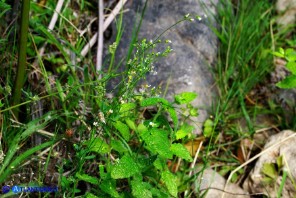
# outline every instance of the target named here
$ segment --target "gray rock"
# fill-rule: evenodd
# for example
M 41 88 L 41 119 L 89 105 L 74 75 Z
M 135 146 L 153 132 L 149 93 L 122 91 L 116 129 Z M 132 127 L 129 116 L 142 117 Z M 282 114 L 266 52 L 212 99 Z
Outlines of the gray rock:
M 267 142 L 264 148 L 265 149 L 273 146 L 273 148 L 261 156 L 257 161 L 255 166 L 244 183 L 244 189 L 248 189 L 250 193 L 263 193 L 270 197 L 277 197 L 278 190 L 283 178 L 281 173 L 276 177 L 273 183 L 264 185 L 263 180 L 265 176 L 262 172 L 262 169 L 265 163 L 276 163 L 277 157 L 283 156 L 283 161 L 284 165 L 283 170 L 287 171 L 289 175 L 286 179 L 284 187 L 282 191 L 281 197 L 285 198 L 294 197 L 296 196 L 296 190 L 290 178 L 292 178 L 295 182 L 296 176 L 296 165 L 295 161 L 296 151 L 296 135 L 284 141 L 282 140 L 296 133 L 290 130 L 286 130 L 270 137 Z M 281 144 L 277 146 L 273 145 L 279 143 Z
M 250 197 L 246 191 L 245 191 L 237 185 L 232 183 L 229 183 L 226 188 L 225 192 L 224 189 L 226 182 L 225 178 L 220 175 L 212 169 L 209 168 L 204 170 L 202 174 L 199 174 L 199 175 L 194 185 L 194 186 L 199 188 L 199 192 L 203 194 L 206 191 L 205 198 L 215 198 L 222 197 L 223 191 L 224 193 L 224 197 L 227 198 L 235 198 L 237 197 L 242 198 L 246 198 Z
M 196 121 L 197 127 L 197 133 L 201 131 L 201 124 L 207 117 L 212 104 L 214 102 L 213 97 L 215 91 L 213 78 L 211 74 L 211 66 L 215 63 L 217 52 L 217 39 L 208 25 L 213 18 L 209 13 L 216 14 L 214 7 L 218 2 L 218 0 L 201 0 L 203 1 L 189 0 L 176 1 L 168 0 L 160 0 L 156 1 L 149 1 L 139 35 L 139 40 L 146 37 L 148 41 L 157 38 L 164 30 L 173 25 L 178 21 L 184 18 L 186 14 L 190 13 L 193 18 L 197 15 L 201 17 L 201 21 L 196 19 L 192 22 L 186 21 L 179 24 L 170 30 L 159 39 L 164 40 L 168 39 L 172 41 L 171 45 L 173 52 L 167 57 L 155 63 L 155 70 L 157 73 L 147 75 L 147 82 L 154 87 L 161 83 L 165 87 L 170 77 L 170 82 L 166 96 L 169 100 L 173 100 L 173 95 L 186 91 L 197 92 L 198 97 L 193 104 L 199 107 L 199 116 Z M 139 0 L 128 3 L 126 8 L 130 10 L 124 14 L 124 23 L 125 31 L 117 52 L 120 57 L 124 57 L 127 53 L 128 46 L 130 42 L 133 28 L 136 23 L 137 10 L 142 11 L 145 1 L 143 0 Z M 113 43 L 114 37 L 109 44 Z
M 295 23 L 296 17 L 295 19 L 296 11 L 296 0 L 277 0 L 276 7 L 276 9 L 280 16 L 277 21 L 280 25 L 285 26 L 290 25 Z

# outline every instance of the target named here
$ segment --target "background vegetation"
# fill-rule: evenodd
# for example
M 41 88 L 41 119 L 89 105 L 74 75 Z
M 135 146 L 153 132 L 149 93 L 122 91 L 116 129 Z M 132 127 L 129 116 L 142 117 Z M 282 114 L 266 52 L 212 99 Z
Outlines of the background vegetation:
M 0 119 L 0 184 L 5 185 L 42 186 L 58 186 L 58 193 L 28 193 L 28 196 L 51 197 L 75 197 L 79 196 L 94 197 L 189 197 L 202 196 L 206 191 L 200 191 L 199 187 L 192 188 L 192 184 L 205 167 L 215 168 L 221 175 L 227 177 L 231 174 L 231 181 L 240 184 L 250 170 L 247 166 L 238 171 L 231 172 L 237 167 L 259 152 L 264 142 L 256 139 L 256 135 L 267 128 L 272 131 L 279 131 L 286 128 L 295 129 L 295 106 L 290 107 L 289 115 L 284 114 L 285 109 L 264 90 L 278 90 L 270 80 L 271 73 L 274 69 L 274 58 L 272 54 L 276 49 L 294 47 L 295 37 L 293 27 L 281 29 L 275 22 L 277 16 L 272 2 L 266 1 L 241 0 L 237 1 L 222 0 L 217 8 L 218 12 L 216 19 L 218 27 L 211 27 L 219 39 L 219 50 L 218 59 L 213 71 L 219 92 L 219 102 L 213 109 L 212 115 L 204 124 L 203 135 L 193 136 L 194 126 L 188 124 L 189 119 L 197 115 L 197 109 L 190 104 L 199 94 L 186 92 L 175 96 L 175 101 L 170 102 L 163 98 L 160 90 L 146 86 L 142 87 L 140 92 L 135 91 L 139 81 L 152 70 L 151 65 L 160 58 L 165 58 L 171 51 L 169 41 L 162 41 L 157 38 L 153 41 L 137 41 L 137 30 L 134 35 L 126 58 L 119 63 L 115 61 L 116 51 L 121 39 L 124 13 L 120 12 L 115 20 L 117 31 L 116 41 L 110 46 L 103 70 L 96 71 L 97 58 L 92 50 L 84 53 L 85 47 L 98 28 L 94 19 L 97 11 L 93 1 L 66 1 L 58 15 L 58 21 L 54 22 L 56 2 L 51 0 L 35 2 L 22 1 L 23 9 L 9 1 L 0 0 Z M 109 81 L 119 76 L 122 80 L 113 90 L 106 90 Z M 281 50 L 276 55 L 287 58 L 291 62 L 296 61 L 288 57 L 289 53 Z M 115 7 L 116 0 L 105 9 L 105 14 L 110 13 Z M 191 15 L 187 15 L 175 23 L 192 21 Z M 154 50 L 157 45 L 164 45 L 164 50 L 158 53 Z M 202 167 L 200 172 L 193 173 L 195 165 Z M 126 68 L 123 72 L 118 70 L 119 66 L 126 63 Z M 253 148 L 248 147 L 249 142 L 257 142 Z M 12 196 L 13 191 L 2 196 Z M 30 7 L 29 18 L 25 15 Z M 141 22 L 133 28 L 140 27 Z

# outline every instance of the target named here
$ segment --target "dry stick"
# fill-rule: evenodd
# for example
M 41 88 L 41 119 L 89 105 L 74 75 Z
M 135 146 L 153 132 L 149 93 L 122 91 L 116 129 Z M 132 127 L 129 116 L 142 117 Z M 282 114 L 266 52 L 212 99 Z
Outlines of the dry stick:
M 103 46 L 103 35 L 104 29 L 103 31 L 104 16 L 103 11 L 104 9 L 103 0 L 97 0 L 99 1 L 98 4 L 98 28 L 99 26 L 98 35 L 98 44 L 97 55 L 96 70 L 99 71 L 101 70 L 102 64 Z
M 296 133 L 293 134 L 283 139 L 279 142 L 274 145 L 271 146 L 265 149 L 260 153 L 256 155 L 241 165 L 231 172 L 231 173 L 228 178 L 223 191 L 225 191 L 226 191 L 227 186 L 229 183 L 233 175 L 239 170 L 243 167 L 247 165 L 253 161 L 258 158 L 262 155 L 268 152 L 275 147 L 279 146 L 281 144 L 287 140 L 296 136 Z M 223 198 L 224 198 L 224 192 L 223 192 L 222 197 Z
M 127 1 L 128 0 L 120 0 L 117 4 L 115 8 L 113 9 L 108 18 L 104 21 L 103 30 L 104 32 L 111 23 Z M 85 57 L 88 52 L 93 45 L 94 45 L 97 40 L 98 36 L 98 33 L 97 32 L 85 46 L 81 52 L 81 56 L 84 57 Z
M 203 141 L 201 141 L 197 150 L 195 154 L 194 160 L 193 161 L 190 166 L 190 170 L 191 169 L 193 169 L 196 163 L 199 153 L 203 143 Z M 187 189 L 184 193 L 185 196 L 183 197 L 186 197 L 188 193 L 188 191 Z M 189 177 L 191 177 L 193 172 L 192 170 L 189 172 Z

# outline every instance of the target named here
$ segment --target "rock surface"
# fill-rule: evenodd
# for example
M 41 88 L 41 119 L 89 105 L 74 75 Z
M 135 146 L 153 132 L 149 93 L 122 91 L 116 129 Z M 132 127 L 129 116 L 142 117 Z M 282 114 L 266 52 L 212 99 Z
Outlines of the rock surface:
M 157 38 L 164 30 L 173 25 L 178 21 L 184 18 L 186 14 L 190 13 L 192 17 L 197 15 L 201 17 L 201 21 L 196 19 L 192 22 L 186 21 L 179 24 L 170 30 L 159 39 L 164 40 L 168 39 L 172 41 L 171 45 L 173 52 L 166 57 L 155 63 L 155 73 L 147 75 L 147 83 L 153 86 L 158 86 L 160 83 L 165 88 L 169 79 L 169 84 L 166 97 L 172 101 L 174 95 L 185 91 L 192 91 L 197 93 L 198 97 L 193 104 L 199 107 L 199 116 L 195 123 L 198 125 L 196 133 L 201 131 L 201 124 L 206 118 L 213 102 L 213 96 L 216 92 L 213 85 L 214 83 L 211 73 L 211 66 L 215 63 L 217 52 L 217 39 L 208 25 L 213 17 L 210 17 L 210 13 L 215 14 L 215 5 L 219 0 L 204 0 L 200 1 L 184 0 L 180 1 L 164 0 L 157 1 L 149 1 L 139 35 L 139 40 L 146 38 L 148 40 Z M 125 8 L 129 11 L 125 13 L 123 23 L 125 28 L 121 42 L 117 50 L 119 57 L 124 58 L 126 54 L 131 38 L 133 28 L 140 16 L 137 12 L 142 10 L 145 3 L 145 0 L 138 0 L 136 1 L 130 1 Z M 109 44 L 110 44 L 116 39 L 114 34 Z M 114 23 L 112 29 L 116 29 Z
M 277 21 L 280 25 L 286 26 L 289 25 L 294 24 L 296 20 L 295 15 L 296 17 L 296 0 L 278 0 L 276 4 L 276 9 L 280 16 Z
M 282 141 L 291 135 L 295 134 L 295 132 L 290 130 L 286 130 L 270 137 L 265 146 L 264 149 L 273 146 L 278 143 L 281 142 L 279 146 L 274 147 L 269 151 L 261 156 L 256 163 L 254 168 L 249 175 L 247 179 L 244 183 L 244 189 L 249 191 L 251 193 L 263 193 L 270 197 L 277 197 L 278 190 L 282 180 L 282 173 L 280 172 L 278 176 L 276 176 L 274 183 L 267 185 L 263 185 L 263 178 L 266 177 L 262 172 L 262 169 L 265 163 L 276 163 L 277 157 L 283 156 L 283 160 L 284 164 L 283 170 L 287 171 L 291 175 L 295 182 L 296 176 L 296 165 L 295 161 L 296 151 L 296 136 L 294 136 L 285 141 Z M 284 198 L 295 197 L 296 194 L 296 190 L 293 185 L 288 175 L 281 195 Z
M 223 192 L 224 191 L 224 196 L 226 198 L 238 198 L 236 197 L 242 198 L 246 198 L 250 197 L 247 192 L 246 192 L 241 188 L 238 185 L 231 183 L 228 184 L 225 191 L 224 190 L 224 185 L 225 185 L 226 181 L 224 177 L 223 177 L 213 170 L 209 168 L 203 171 L 203 174 L 200 174 L 196 181 L 195 186 L 199 186 L 199 192 L 203 193 L 207 190 L 208 190 L 205 196 L 205 198 L 217 198 L 222 197 Z

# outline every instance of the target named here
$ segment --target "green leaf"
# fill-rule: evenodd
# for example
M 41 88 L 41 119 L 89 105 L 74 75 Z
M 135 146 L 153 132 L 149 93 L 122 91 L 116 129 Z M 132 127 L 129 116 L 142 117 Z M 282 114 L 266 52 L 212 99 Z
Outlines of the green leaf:
M 119 179 L 128 178 L 138 173 L 139 172 L 139 168 L 137 164 L 132 157 L 128 155 L 124 155 L 119 161 L 119 162 L 114 165 L 112 170 L 111 171 L 111 177 L 114 179 Z
M 204 124 L 204 127 L 213 127 L 214 126 L 214 122 L 210 119 L 207 119 Z
M 193 160 L 191 156 L 190 155 L 189 151 L 181 144 L 180 143 L 176 143 L 171 145 L 171 149 L 172 153 L 181 158 L 186 160 L 190 162 Z
M 272 52 L 272 54 L 278 57 L 284 58 L 285 57 L 284 54 L 279 53 L 281 52 Z
M 127 152 L 128 150 L 124 144 L 119 140 L 111 139 L 111 145 L 112 149 L 113 149 L 118 152 L 120 153 Z
M 279 48 L 279 53 L 283 55 L 285 55 L 285 52 L 283 48 Z
M 282 155 L 280 156 L 276 159 L 276 162 L 279 169 L 283 168 L 284 164 L 283 157 Z
M 296 62 L 292 61 L 290 62 L 288 62 L 286 66 L 289 71 L 294 75 L 296 75 Z
M 125 124 L 119 121 L 117 121 L 113 124 L 114 126 L 121 134 L 123 138 L 127 141 L 129 141 L 130 137 L 130 134 L 129 127 Z
M 64 92 L 63 91 L 62 87 L 59 81 L 57 79 L 56 81 L 56 87 L 59 95 L 60 97 L 60 99 L 63 103 L 65 100 L 65 96 L 66 96 Z
M 194 129 L 194 127 L 190 125 L 189 125 L 186 123 L 185 123 L 181 126 L 181 130 L 180 128 L 176 133 L 176 139 L 178 140 L 183 138 L 193 131 Z
M 166 166 L 166 160 L 165 159 L 158 156 L 156 160 L 155 160 L 153 164 L 155 168 L 162 171 Z
M 178 192 L 177 183 L 177 177 L 170 172 L 169 171 L 165 171 L 161 173 L 161 178 L 162 180 L 165 184 L 169 192 L 173 197 L 177 197 Z
M 106 179 L 108 175 L 105 171 L 105 166 L 101 164 L 100 163 L 99 168 L 100 178 L 104 180 Z
M 277 172 L 275 168 L 274 164 L 268 163 L 264 163 L 261 172 L 262 170 L 262 173 L 271 178 L 274 179 L 277 177 Z
M 127 112 L 136 108 L 136 104 L 134 103 L 124 103 L 120 105 L 120 108 L 119 112 L 122 113 Z
M 191 108 L 189 112 L 190 114 L 190 116 L 196 117 L 200 114 L 198 114 L 198 109 L 196 108 Z
M 169 105 L 169 103 L 166 99 L 158 97 L 151 97 L 153 98 L 148 98 L 142 101 L 141 104 L 142 107 L 151 106 L 153 106 L 159 103 L 161 103 L 165 105 Z
M 294 49 L 288 48 L 287 50 L 286 48 L 285 55 L 286 58 L 289 62 L 294 61 L 296 60 L 296 51 Z
M 170 143 L 168 139 L 168 135 L 167 135 L 166 131 L 155 128 L 153 128 L 149 131 L 150 132 L 144 135 L 146 136 L 142 136 L 142 137 L 147 145 L 149 151 L 150 150 L 151 152 L 158 153 L 160 156 L 170 159 L 172 158 L 172 154 L 170 150 Z
M 270 184 L 274 183 L 274 179 L 273 179 L 269 177 L 263 177 L 261 181 L 262 181 L 262 183 L 266 185 L 270 185 Z
M 97 196 L 89 192 L 86 193 L 86 198 L 99 198 Z
M 189 103 L 194 100 L 197 96 L 197 94 L 193 92 L 183 92 L 183 93 L 175 95 L 175 102 L 179 104 L 185 104 Z
M 148 130 L 146 126 L 144 124 L 140 123 L 137 128 L 137 129 L 140 134 L 147 131 Z
M 283 80 L 276 84 L 279 88 L 289 89 L 294 88 L 296 87 L 296 75 L 291 75 L 287 77 Z
M 143 172 L 146 170 L 150 169 L 154 162 L 157 158 L 157 156 L 155 155 L 149 157 L 142 155 L 138 155 L 137 158 L 137 162 L 138 166 L 142 173 Z
M 124 120 L 126 121 L 126 123 L 129 127 L 131 129 L 135 131 L 137 130 L 135 123 L 135 122 L 129 119 Z
M 103 180 L 101 184 L 100 185 L 100 189 L 104 192 L 112 196 L 113 197 L 119 197 L 119 195 L 116 188 L 116 181 L 113 179 L 106 179 L 108 180 Z
M 140 180 L 133 180 L 131 181 L 132 189 L 132 193 L 134 197 L 139 198 L 152 198 L 152 194 L 149 189 L 149 184 Z
M 167 110 L 169 113 L 171 117 L 174 124 L 175 130 L 178 126 L 178 117 L 176 112 L 174 108 L 169 107 Z
M 213 128 L 211 127 L 205 127 L 203 131 L 203 135 L 206 137 L 210 137 L 213 133 Z
M 106 142 L 105 144 L 105 141 L 99 138 L 95 138 L 92 140 L 90 140 L 85 143 L 85 144 L 89 146 L 89 150 L 92 151 L 96 152 L 100 154 L 105 154 L 109 152 L 110 152 L 111 148 L 110 147 Z
M 95 177 L 89 176 L 91 175 L 77 173 L 74 175 L 80 180 L 96 185 L 99 185 L 98 179 Z

